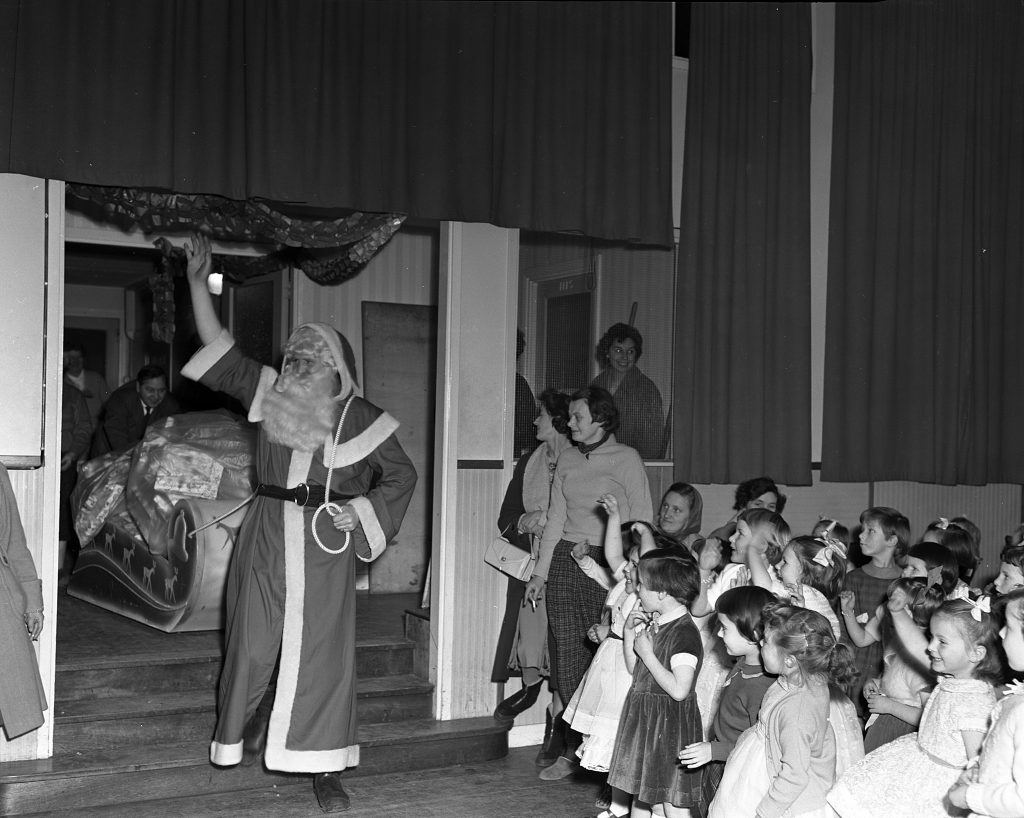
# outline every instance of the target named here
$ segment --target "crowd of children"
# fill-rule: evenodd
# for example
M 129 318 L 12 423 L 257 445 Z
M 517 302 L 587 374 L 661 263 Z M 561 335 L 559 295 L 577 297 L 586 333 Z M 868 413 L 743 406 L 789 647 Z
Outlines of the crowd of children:
M 865 818 L 873 816 L 1024 816 L 1024 683 L 1012 681 L 1024 670 L 1024 525 L 1007 537 L 998 576 L 982 592 L 970 586 L 981 557 L 979 529 L 964 517 L 930 523 L 920 543 L 910 546 L 910 522 L 898 510 L 871 507 L 860 516 L 859 550 L 867 562 L 855 568 L 849 559 L 850 529 L 825 518 L 808 535 L 793 537 L 781 514 L 759 507 L 741 511 L 728 545 L 710 537 L 693 552 L 641 522 L 622 521 L 613 495 L 599 499 L 608 517 L 602 566 L 582 548 L 577 556 L 578 567 L 609 588 L 605 616 L 588 634 L 599 646 L 589 671 L 565 710 L 564 719 L 585 737 L 578 751 L 580 766 L 608 775 L 599 818 L 658 815 L 721 818 Z

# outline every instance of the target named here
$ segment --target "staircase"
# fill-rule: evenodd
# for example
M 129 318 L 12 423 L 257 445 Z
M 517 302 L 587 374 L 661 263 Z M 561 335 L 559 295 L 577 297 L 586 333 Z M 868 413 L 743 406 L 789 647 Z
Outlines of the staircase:
M 261 766 L 216 769 L 208 762 L 209 744 L 215 721 L 215 693 L 221 658 L 220 632 L 165 634 L 65 595 L 59 607 L 53 759 L 9 763 L 0 765 L 0 815 L 11 816 L 50 812 L 122 815 L 165 814 L 155 802 L 173 804 L 175 799 L 189 799 L 189 814 L 203 815 L 202 796 L 211 798 L 209 815 L 222 813 L 213 803 L 225 793 L 300 787 L 312 797 L 310 777 L 268 772 Z M 429 622 L 405 609 L 418 605 L 417 594 L 360 596 L 357 608 L 357 659 L 360 766 L 346 773 L 346 778 L 447 766 L 498 758 L 508 753 L 507 733 L 489 717 L 438 722 L 431 717 L 432 686 L 425 678 Z

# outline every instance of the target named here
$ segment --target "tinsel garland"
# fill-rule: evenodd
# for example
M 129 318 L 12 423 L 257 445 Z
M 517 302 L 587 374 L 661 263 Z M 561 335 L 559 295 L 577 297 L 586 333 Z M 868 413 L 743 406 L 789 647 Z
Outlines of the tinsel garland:
M 240 201 L 212 195 L 170 193 L 127 188 L 93 186 L 68 183 L 67 188 L 67 206 L 95 220 L 114 223 L 125 229 L 139 228 L 145 234 L 195 231 L 204 233 L 214 239 L 275 246 L 275 251 L 261 257 L 215 255 L 215 269 L 236 283 L 293 265 L 315 282 L 324 285 L 340 284 L 357 274 L 398 229 L 405 219 L 405 215 L 355 212 L 334 220 L 289 216 L 262 200 Z M 161 247 L 163 254 L 174 253 L 166 247 Z

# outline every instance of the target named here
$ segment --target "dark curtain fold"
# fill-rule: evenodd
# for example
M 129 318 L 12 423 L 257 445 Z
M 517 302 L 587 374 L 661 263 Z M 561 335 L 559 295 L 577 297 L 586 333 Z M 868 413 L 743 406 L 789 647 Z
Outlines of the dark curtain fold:
M 810 371 L 809 121 L 811 80 L 810 13 L 808 4 L 696 3 L 692 6 L 686 137 L 677 287 L 674 439 L 676 478 L 701 483 L 733 483 L 766 473 L 787 484 L 809 484 L 811 478 Z
M 841 4 L 837 7 L 834 120 L 822 477 L 834 481 L 903 480 L 949 484 L 1024 483 L 1024 427 L 1019 420 L 1024 399 L 1022 310 L 1024 306 L 1024 67 L 1024 11 L 1020 3 L 894 1 L 874 4 Z
M 58 0 L 0 0 L 0 99 L 0 170 L 89 184 L 215 194 L 238 200 L 253 198 L 527 228 L 670 245 L 673 238 L 671 208 L 671 7 L 669 3 L 591 2 L 535 3 L 368 0 L 115 0 L 74 4 Z

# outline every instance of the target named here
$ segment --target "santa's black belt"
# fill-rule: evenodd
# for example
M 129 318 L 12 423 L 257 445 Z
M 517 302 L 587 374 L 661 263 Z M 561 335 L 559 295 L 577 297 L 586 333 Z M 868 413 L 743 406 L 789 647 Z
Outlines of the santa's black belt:
M 324 503 L 325 491 L 324 486 L 301 484 L 293 488 L 286 488 L 268 484 L 258 483 L 254 491 L 258 495 L 295 503 L 302 506 L 316 508 Z M 332 492 L 330 498 L 332 502 L 343 503 L 352 499 L 355 495 L 348 495 L 336 494 Z

